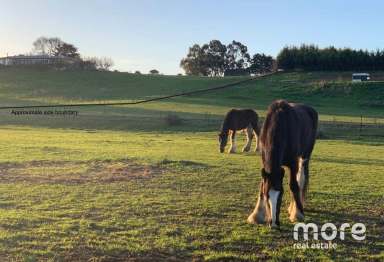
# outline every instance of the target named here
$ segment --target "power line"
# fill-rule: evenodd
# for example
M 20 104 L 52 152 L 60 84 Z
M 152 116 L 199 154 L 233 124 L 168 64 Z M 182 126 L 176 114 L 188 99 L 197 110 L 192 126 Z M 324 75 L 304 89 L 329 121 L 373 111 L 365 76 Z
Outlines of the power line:
M 22 109 L 45 108 L 69 107 L 76 107 L 99 106 L 106 106 L 129 105 L 135 105 L 145 103 L 162 100 L 168 99 L 176 97 L 191 95 L 195 94 L 204 93 L 212 91 L 224 89 L 245 83 L 267 76 L 274 73 L 268 73 L 270 74 L 265 74 L 257 77 L 253 77 L 248 79 L 235 82 L 211 88 L 203 89 L 175 94 L 164 96 L 132 102 L 122 102 L 100 103 L 92 103 L 70 104 L 66 104 L 44 105 L 37 105 L 15 106 L 6 106 L 0 107 L 0 110 L 13 109 Z

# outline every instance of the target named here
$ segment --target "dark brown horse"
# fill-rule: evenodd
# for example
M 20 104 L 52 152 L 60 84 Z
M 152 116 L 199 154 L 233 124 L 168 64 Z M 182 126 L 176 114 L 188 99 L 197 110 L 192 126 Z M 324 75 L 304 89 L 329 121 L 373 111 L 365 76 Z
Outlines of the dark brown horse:
M 269 106 L 265 121 L 262 128 L 260 140 L 262 161 L 263 167 L 261 171 L 262 179 L 260 185 L 260 191 L 257 203 L 253 212 L 248 218 L 248 223 L 263 223 L 267 222 L 273 227 L 279 226 L 279 216 L 283 190 L 282 181 L 283 183 L 284 170 L 281 166 L 286 166 L 290 171 L 289 182 L 292 198 L 288 211 L 292 222 L 299 220 L 303 220 L 304 216 L 303 206 L 309 179 L 309 162 L 316 138 L 318 119 L 318 114 L 314 109 L 308 106 L 300 104 L 292 104 L 283 100 L 279 100 L 274 102 Z
M 258 117 L 257 113 L 253 110 L 249 109 L 237 110 L 239 109 L 231 109 L 226 115 L 222 125 L 221 131 L 219 134 L 219 148 L 221 153 L 224 152 L 226 146 L 228 141 L 228 135 L 231 140 L 231 146 L 228 152 L 231 153 L 236 153 L 236 144 L 235 139 L 236 131 L 240 130 L 244 130 L 247 137 L 247 142 L 243 149 L 243 152 L 247 152 L 250 150 L 253 136 L 255 136 L 257 141 L 255 151 L 258 150 L 258 140 L 260 129 L 258 123 Z

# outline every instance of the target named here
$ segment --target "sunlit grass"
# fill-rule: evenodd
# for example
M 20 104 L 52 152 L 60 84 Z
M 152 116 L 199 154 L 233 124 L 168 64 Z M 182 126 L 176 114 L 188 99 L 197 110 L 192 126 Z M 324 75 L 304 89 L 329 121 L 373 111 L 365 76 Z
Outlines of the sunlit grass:
M 319 80 L 337 81 L 336 85 L 348 84 L 349 73 L 301 73 L 279 74 L 220 92 L 131 106 L 71 108 L 80 112 L 78 117 L 14 116 L 8 110 L 0 112 L 0 260 L 76 260 L 113 260 L 135 258 L 146 260 L 163 260 L 172 258 L 182 260 L 306 260 L 382 260 L 384 243 L 383 235 L 384 155 L 381 124 L 382 108 L 365 105 L 372 99 L 381 99 L 377 85 L 345 94 L 334 88 L 318 91 Z M 260 156 L 254 153 L 219 154 L 216 138 L 224 113 L 231 107 L 254 108 L 263 117 L 270 102 L 279 97 L 313 105 L 320 113 L 320 121 L 331 121 L 331 126 L 320 125 L 328 140 L 318 140 L 310 167 L 311 175 L 306 221 L 321 224 L 331 222 L 336 224 L 364 222 L 367 227 L 367 240 L 358 243 L 349 237 L 345 242 L 337 241 L 337 250 L 293 250 L 292 226 L 286 214 L 289 198 L 289 187 L 285 178 L 281 232 L 262 226 L 248 225 L 245 220 L 254 207 L 260 176 Z M 138 76 L 121 73 L 29 71 L 23 69 L 0 71 L 0 105 L 129 101 L 211 87 L 238 80 L 243 78 L 214 78 L 151 76 Z M 368 121 L 377 121 L 377 128 L 372 132 L 359 133 L 359 123 L 361 114 Z M 181 125 L 171 126 L 164 120 L 168 114 L 177 114 L 182 120 Z M 354 122 L 354 125 L 338 127 L 342 121 Z M 239 150 L 244 142 L 244 136 L 239 134 Z
M 32 128 L 8 128 L 0 129 L 2 176 L 28 175 L 49 176 L 52 172 L 65 179 L 55 183 L 38 180 L 3 182 L 0 186 L 2 211 L 0 215 L 0 224 L 3 229 L 0 238 L 0 253 L 13 258 L 87 259 L 94 257 L 109 259 L 120 257 L 164 258 L 172 256 L 180 258 L 204 258 L 208 260 L 220 260 L 225 258 L 255 260 L 273 258 L 278 259 L 307 258 L 366 258 L 378 256 L 380 247 L 384 242 L 381 233 L 383 228 L 379 221 L 384 206 L 376 204 L 382 202 L 384 179 L 379 175 L 384 172 L 383 151 L 381 146 L 362 141 L 353 142 L 347 141 L 321 140 L 317 143 L 311 166 L 311 179 L 307 221 L 343 223 L 365 222 L 368 229 L 368 239 L 354 248 L 355 256 L 349 252 L 350 241 L 346 243 L 340 242 L 337 251 L 293 250 L 292 226 L 288 221 L 286 213 L 282 212 L 282 232 L 272 231 L 266 227 L 249 225 L 244 221 L 252 209 L 258 188 L 260 164 L 259 156 L 254 153 L 230 155 L 218 153 L 214 132 L 194 133 L 181 132 L 168 134 L 100 131 L 94 132 Z M 161 172 L 149 177 L 128 179 L 117 182 L 80 181 L 66 185 L 65 178 L 84 176 L 95 161 L 106 161 L 117 170 L 121 169 L 127 159 L 139 164 L 156 166 Z M 287 208 L 289 196 L 286 192 L 283 210 Z M 5 169 L 10 164 L 19 165 L 16 169 Z M 56 161 L 68 161 L 61 168 Z M 101 165 L 100 172 L 111 170 Z M 43 161 L 44 167 L 39 166 L 39 161 Z

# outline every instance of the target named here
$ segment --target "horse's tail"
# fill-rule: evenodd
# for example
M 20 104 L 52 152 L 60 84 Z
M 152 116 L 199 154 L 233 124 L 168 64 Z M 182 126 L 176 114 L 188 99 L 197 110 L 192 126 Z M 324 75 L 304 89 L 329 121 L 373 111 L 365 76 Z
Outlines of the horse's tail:
M 281 166 L 284 152 L 286 144 L 291 133 L 289 129 L 288 122 L 291 117 L 292 111 L 293 110 L 287 101 L 283 100 L 277 100 L 268 107 L 268 111 L 262 129 L 260 137 L 263 150 L 264 156 L 264 160 L 265 168 L 270 172 L 276 172 L 280 171 Z
M 304 177 L 305 177 L 303 189 L 302 194 L 303 194 L 302 199 L 302 203 L 304 206 L 306 200 L 309 186 L 309 173 L 308 169 L 309 163 L 309 159 L 306 159 L 303 167 L 304 169 Z
M 309 166 L 310 158 L 311 154 L 309 154 L 305 160 L 304 158 L 304 172 L 305 178 L 303 192 L 303 200 L 305 200 L 306 199 L 309 186 L 309 178 L 310 180 L 309 173 Z M 313 123 L 312 127 L 313 129 L 314 142 L 317 135 L 318 123 L 318 113 L 314 110 L 312 109 L 311 108 L 309 113 Z M 314 144 L 313 144 L 310 149 L 312 151 Z
M 259 121 L 259 117 L 257 113 L 253 110 L 250 112 L 252 112 L 250 122 L 250 124 L 254 132 L 255 134 L 256 132 L 257 138 L 260 134 L 261 129 L 260 126 Z

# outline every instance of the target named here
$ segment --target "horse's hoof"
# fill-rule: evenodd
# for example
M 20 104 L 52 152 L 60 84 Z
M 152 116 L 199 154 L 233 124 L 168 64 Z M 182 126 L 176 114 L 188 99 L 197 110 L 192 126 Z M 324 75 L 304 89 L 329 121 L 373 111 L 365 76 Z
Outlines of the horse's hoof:
M 253 213 L 248 217 L 247 222 L 251 224 L 265 224 L 265 217 L 264 219 L 263 215 L 256 213 L 257 214 Z
M 293 223 L 296 222 L 300 222 L 304 221 L 304 214 L 299 211 L 300 210 L 295 210 L 295 211 L 291 213 L 290 217 L 290 221 Z
M 269 226 L 271 229 L 280 229 L 280 226 L 279 225 L 270 223 Z
M 301 213 L 296 216 L 297 221 L 302 222 L 304 221 L 304 215 Z
M 247 219 L 247 223 L 252 224 L 257 224 L 255 218 L 255 217 L 252 213 Z

